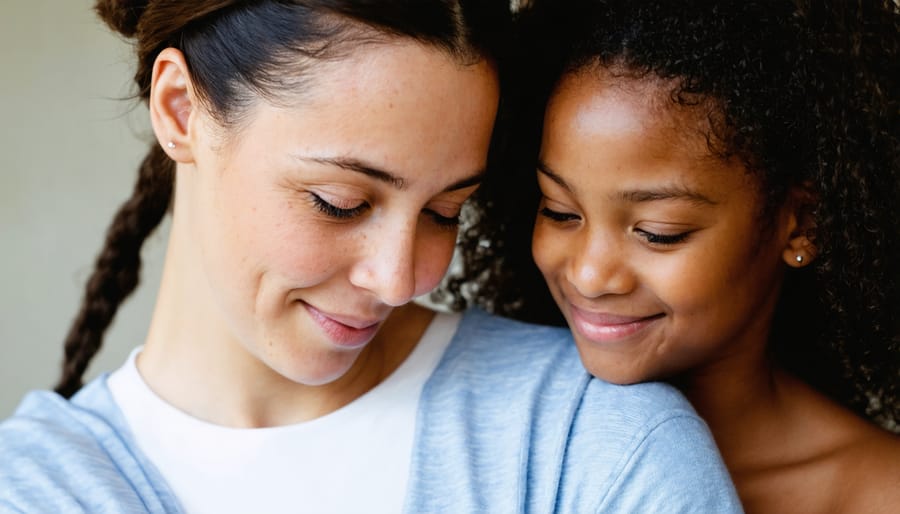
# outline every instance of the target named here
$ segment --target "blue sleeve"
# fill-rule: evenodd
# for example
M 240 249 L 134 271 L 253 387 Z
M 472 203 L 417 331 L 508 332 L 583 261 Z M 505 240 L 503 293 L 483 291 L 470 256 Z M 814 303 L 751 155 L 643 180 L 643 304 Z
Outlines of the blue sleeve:
M 540 514 L 645 513 L 739 513 L 743 510 L 708 428 L 677 389 L 660 382 L 620 386 L 590 378 L 581 363 L 569 331 L 515 323 L 475 312 L 467 314 L 440 364 L 423 391 L 419 407 L 416 444 L 411 470 L 407 512 L 516 512 Z
M 54 394 L 43 392 L 28 395 L 14 416 L 0 423 L 0 512 L 50 513 L 175 513 L 181 511 L 177 501 L 152 468 L 141 459 L 119 434 L 119 428 L 98 412 L 79 407 Z M 105 391 L 89 386 L 87 393 L 97 395 Z M 101 405 L 111 404 L 111 400 L 101 396 Z
M 743 511 L 731 480 L 705 425 L 698 417 L 689 415 L 681 415 L 668 418 L 649 430 L 644 436 L 636 439 L 634 451 L 623 460 L 621 468 L 606 496 L 602 500 L 596 512 L 624 512 L 683 513 L 739 513 Z
M 663 383 L 647 383 L 624 386 L 613 385 L 594 379 L 587 387 L 573 422 L 563 468 L 559 512 L 600 513 L 711 513 L 722 514 L 743 512 L 737 494 L 706 423 L 700 418 L 686 399 L 675 388 Z

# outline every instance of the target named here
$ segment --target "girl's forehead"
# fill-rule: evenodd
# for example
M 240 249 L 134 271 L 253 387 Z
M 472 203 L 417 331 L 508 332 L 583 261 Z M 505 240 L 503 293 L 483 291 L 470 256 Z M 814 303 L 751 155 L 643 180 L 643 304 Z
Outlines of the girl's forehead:
M 677 86 L 676 81 L 660 79 L 654 76 L 637 77 L 612 70 L 590 68 L 563 77 L 554 92 L 548 104 L 545 125 L 552 132 L 544 136 L 553 137 L 552 131 L 566 125 L 566 130 L 580 133 L 588 137 L 595 135 L 637 134 L 644 140 L 663 140 L 674 143 L 684 151 L 694 154 L 698 158 L 713 157 L 708 144 L 712 130 L 711 121 L 718 117 L 715 101 L 703 101 L 682 105 L 672 100 L 672 92 Z

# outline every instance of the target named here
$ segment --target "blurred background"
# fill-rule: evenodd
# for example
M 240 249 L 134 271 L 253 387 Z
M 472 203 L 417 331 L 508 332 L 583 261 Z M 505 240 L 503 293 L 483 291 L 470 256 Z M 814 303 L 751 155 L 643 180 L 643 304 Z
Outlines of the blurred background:
M 130 45 L 107 29 L 93 14 L 91 0 L 3 0 L 0 7 L 0 219 L 0 419 L 9 416 L 28 389 L 52 388 L 58 375 L 65 335 L 79 307 L 83 288 L 102 243 L 107 225 L 120 204 L 130 195 L 139 164 L 151 139 L 147 112 L 143 104 L 131 99 L 133 66 Z M 124 304 L 106 338 L 103 348 L 89 370 L 87 379 L 119 366 L 133 347 L 142 343 L 149 321 L 160 275 L 167 227 L 163 226 L 145 245 L 143 281 L 136 294 Z

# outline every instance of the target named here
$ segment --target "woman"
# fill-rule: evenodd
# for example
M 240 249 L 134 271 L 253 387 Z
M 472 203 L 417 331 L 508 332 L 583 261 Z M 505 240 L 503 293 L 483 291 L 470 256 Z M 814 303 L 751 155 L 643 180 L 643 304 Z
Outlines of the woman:
M 139 63 L 136 79 L 158 142 L 141 166 L 137 189 L 115 219 L 67 343 L 64 373 L 55 393 L 33 393 L 0 429 L 0 504 L 17 510 L 151 512 L 466 512 L 700 509 L 726 513 L 738 507 L 706 429 L 677 393 L 661 385 L 622 389 L 588 379 L 564 332 L 514 323 L 473 311 L 464 315 L 439 314 L 409 302 L 437 285 L 450 262 L 460 210 L 483 176 L 499 97 L 494 34 L 505 25 L 505 3 L 434 1 L 413 2 L 260 1 L 256 2 L 98 2 L 99 14 L 123 35 L 136 37 Z M 122 368 L 81 388 L 81 377 L 120 301 L 136 286 L 139 244 L 171 206 L 173 219 L 163 278 L 146 340 Z

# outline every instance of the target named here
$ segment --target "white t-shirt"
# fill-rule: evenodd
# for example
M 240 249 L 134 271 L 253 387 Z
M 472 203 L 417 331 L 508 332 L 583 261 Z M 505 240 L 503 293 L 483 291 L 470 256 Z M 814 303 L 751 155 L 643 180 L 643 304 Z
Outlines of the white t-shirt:
M 397 513 L 402 511 L 407 483 L 419 400 L 423 386 L 433 372 L 456 330 L 461 315 L 438 313 L 413 351 L 395 372 L 379 385 L 343 408 L 315 420 L 288 426 L 253 429 L 228 428 L 201 421 L 171 406 L 153 393 L 140 376 L 134 361 L 141 348 L 134 350 L 124 366 L 111 374 L 108 383 L 114 399 L 124 415 L 138 445 L 163 475 L 188 513 Z

